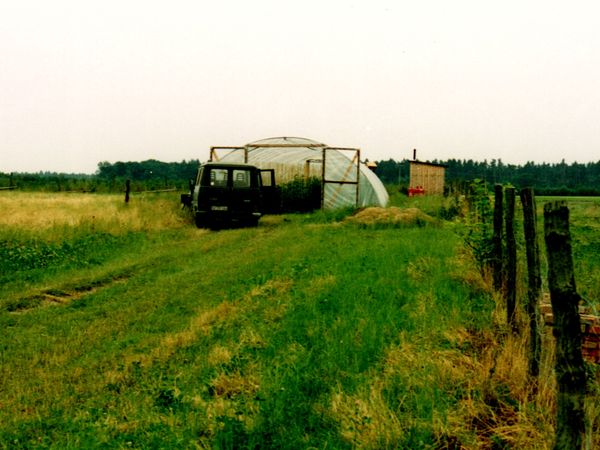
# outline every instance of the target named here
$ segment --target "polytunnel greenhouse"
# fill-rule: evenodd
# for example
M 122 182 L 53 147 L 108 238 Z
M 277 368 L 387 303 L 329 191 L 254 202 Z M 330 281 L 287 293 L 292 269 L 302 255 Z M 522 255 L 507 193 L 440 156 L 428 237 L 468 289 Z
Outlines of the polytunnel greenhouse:
M 322 206 L 326 209 L 333 209 L 348 206 L 364 207 L 369 206 L 386 206 L 388 202 L 387 191 L 377 175 L 360 160 L 360 149 L 333 147 L 306 138 L 290 137 L 278 137 L 256 141 L 241 147 L 211 147 L 211 160 L 232 163 L 245 163 L 252 164 L 262 169 L 274 169 L 278 184 L 289 182 L 299 177 L 309 178 L 314 177 L 321 179 L 323 195 Z

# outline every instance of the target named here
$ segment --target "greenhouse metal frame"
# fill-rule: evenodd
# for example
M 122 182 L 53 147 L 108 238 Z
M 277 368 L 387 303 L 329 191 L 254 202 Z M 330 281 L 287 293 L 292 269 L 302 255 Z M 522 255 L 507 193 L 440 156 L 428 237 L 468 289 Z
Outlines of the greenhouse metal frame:
M 306 178 L 313 176 L 321 178 L 321 209 L 330 209 L 347 206 L 359 207 L 364 206 L 386 206 L 388 199 L 387 191 L 376 175 L 360 160 L 361 150 L 357 148 L 345 147 L 333 147 L 310 139 L 293 137 L 280 137 L 260 140 L 241 146 L 213 146 L 210 150 L 210 161 L 251 163 L 262 168 L 275 168 L 279 182 L 289 181 L 299 176 Z M 316 164 L 322 164 L 317 173 L 314 169 Z

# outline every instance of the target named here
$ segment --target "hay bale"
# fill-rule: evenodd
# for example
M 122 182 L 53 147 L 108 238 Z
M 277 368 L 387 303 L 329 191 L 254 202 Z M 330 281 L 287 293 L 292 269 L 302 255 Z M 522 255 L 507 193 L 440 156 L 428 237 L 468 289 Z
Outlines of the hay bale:
M 403 209 L 396 207 L 383 208 L 381 207 L 371 207 L 360 210 L 352 216 L 347 217 L 343 222 L 350 223 L 366 227 L 391 227 L 414 226 L 421 226 L 436 223 L 435 219 L 423 212 L 417 208 L 407 208 Z

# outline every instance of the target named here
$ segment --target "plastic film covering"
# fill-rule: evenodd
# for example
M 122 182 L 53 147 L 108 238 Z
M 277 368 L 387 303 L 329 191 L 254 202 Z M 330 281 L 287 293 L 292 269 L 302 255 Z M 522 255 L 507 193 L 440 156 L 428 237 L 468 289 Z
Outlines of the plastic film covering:
M 328 145 L 310 139 L 294 137 L 278 137 L 253 142 L 246 145 L 244 149 L 229 151 L 219 155 L 219 160 L 223 162 L 243 162 L 247 152 L 248 163 L 263 169 L 274 169 L 278 183 L 284 183 L 292 180 L 297 177 L 315 176 L 321 179 L 323 151 Z M 386 206 L 388 202 L 388 195 L 385 188 L 377 176 L 364 164 L 360 162 L 359 193 L 358 206 L 362 207 L 371 206 Z M 325 180 L 356 182 L 356 162 L 351 160 L 355 153 L 328 149 L 326 157 L 326 167 Z M 325 208 L 332 209 L 347 206 L 352 206 L 356 204 L 356 185 L 345 184 L 325 183 Z

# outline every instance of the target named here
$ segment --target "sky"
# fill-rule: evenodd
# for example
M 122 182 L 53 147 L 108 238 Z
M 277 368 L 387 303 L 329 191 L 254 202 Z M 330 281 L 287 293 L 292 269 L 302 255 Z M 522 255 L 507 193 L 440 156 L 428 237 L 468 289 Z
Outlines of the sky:
M 99 162 L 208 159 L 211 146 L 237 146 L 268 137 L 300 135 L 332 146 L 361 148 L 361 157 L 375 160 L 412 158 L 414 147 L 420 160 L 472 159 L 478 161 L 497 159 L 509 164 L 600 161 L 600 5 L 597 1 L 369 0 L 138 1 L 134 0 L 0 0 L 0 172 L 38 172 L 95 173 Z

